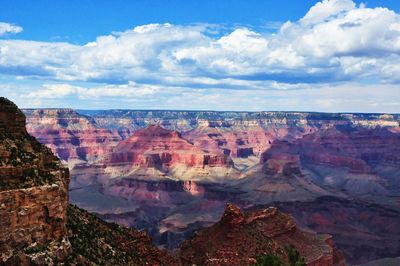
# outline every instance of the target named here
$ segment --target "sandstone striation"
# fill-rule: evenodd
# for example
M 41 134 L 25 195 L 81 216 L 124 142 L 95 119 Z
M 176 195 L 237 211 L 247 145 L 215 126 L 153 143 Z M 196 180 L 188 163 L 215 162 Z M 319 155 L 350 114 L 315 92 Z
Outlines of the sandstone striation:
M 27 117 L 27 129 L 30 134 L 36 137 L 39 141 L 52 149 L 53 153 L 57 155 L 60 159 L 67 163 L 71 168 L 75 165 L 84 162 L 91 162 L 95 161 L 99 158 L 103 158 L 107 153 L 111 152 L 113 147 L 117 145 L 117 143 L 130 135 L 130 131 L 122 129 L 120 130 L 103 128 L 98 126 L 96 122 L 91 118 L 87 116 L 79 114 L 74 110 L 70 109 L 43 109 L 39 110 L 27 109 L 25 113 Z
M 385 128 L 370 129 L 349 127 L 334 126 L 302 137 L 292 141 L 275 141 L 270 149 L 263 153 L 260 160 L 268 174 L 274 174 L 283 172 L 307 176 L 310 181 L 322 188 L 333 191 L 340 191 L 349 195 L 362 195 L 369 197 L 376 195 L 385 196 L 400 189 L 397 181 L 400 168 L 400 135 Z
M 165 177 L 176 178 L 181 180 L 206 179 L 215 177 L 234 178 L 234 174 L 233 163 L 229 156 L 219 152 L 210 152 L 200 149 L 187 140 L 182 137 L 180 133 L 163 128 L 158 125 L 152 125 L 146 128 L 136 131 L 131 137 L 119 143 L 114 149 L 112 153 L 103 160 L 105 174 L 111 177 L 131 177 L 153 179 L 156 177 Z

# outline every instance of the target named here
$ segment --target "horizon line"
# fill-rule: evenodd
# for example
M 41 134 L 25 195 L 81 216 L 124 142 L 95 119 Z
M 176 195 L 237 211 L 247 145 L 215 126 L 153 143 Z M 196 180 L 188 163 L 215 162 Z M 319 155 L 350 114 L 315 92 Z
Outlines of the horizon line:
M 208 109 L 202 110 L 177 109 L 118 109 L 86 109 L 63 107 L 59 108 L 55 107 L 45 108 L 47 107 L 42 107 L 38 108 L 19 108 L 22 110 L 63 110 L 86 111 L 129 111 L 146 112 L 144 111 L 161 112 L 165 111 L 174 112 L 204 112 L 227 113 L 303 113 L 326 114 L 353 114 L 376 115 L 396 115 L 394 116 L 400 115 L 400 113 L 378 112 L 336 112 L 314 111 L 283 111 L 273 110 L 251 111 L 246 111 L 242 110 L 238 111 L 228 110 L 212 110 Z

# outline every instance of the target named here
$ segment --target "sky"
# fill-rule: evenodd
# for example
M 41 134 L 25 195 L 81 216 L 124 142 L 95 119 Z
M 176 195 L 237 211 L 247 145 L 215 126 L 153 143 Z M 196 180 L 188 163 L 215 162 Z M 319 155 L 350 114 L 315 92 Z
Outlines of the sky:
M 372 0 L 363 1 L 341 0 L 302 1 L 294 0 L 269 1 L 265 0 L 212 0 L 192 1 L 176 0 L 108 1 L 90 0 L 46 1 L 0 0 L 0 96 L 8 97 L 23 108 L 130 109 L 228 110 L 241 111 L 260 111 L 264 110 L 293 111 L 400 113 L 400 0 Z

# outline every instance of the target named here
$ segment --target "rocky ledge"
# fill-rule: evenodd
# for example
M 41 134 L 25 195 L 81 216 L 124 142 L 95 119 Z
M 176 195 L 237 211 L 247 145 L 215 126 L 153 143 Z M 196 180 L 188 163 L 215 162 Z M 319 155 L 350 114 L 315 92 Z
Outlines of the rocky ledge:
M 272 207 L 247 214 L 243 214 L 239 208 L 228 203 L 220 221 L 212 226 L 196 233 L 193 239 L 184 242 L 181 249 L 181 258 L 184 265 L 188 264 L 205 265 L 254 265 L 259 257 L 263 255 L 271 254 L 279 258 L 283 261 L 288 261 L 288 250 L 291 248 L 297 251 L 304 260 L 305 264 L 314 266 L 321 265 L 327 266 L 332 265 L 345 265 L 345 261 L 341 252 L 337 250 L 333 243 L 331 235 L 319 235 L 303 231 L 298 228 L 290 215 L 283 213 Z

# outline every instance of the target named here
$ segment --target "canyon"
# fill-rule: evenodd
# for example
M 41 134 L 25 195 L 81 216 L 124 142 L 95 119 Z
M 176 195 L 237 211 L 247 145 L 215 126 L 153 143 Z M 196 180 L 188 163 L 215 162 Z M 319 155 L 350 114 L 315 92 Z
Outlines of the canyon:
M 400 222 L 400 192 L 399 188 L 400 162 L 400 115 L 390 114 L 341 114 L 286 112 L 253 112 L 168 111 L 38 109 L 25 109 L 28 132 L 50 148 L 69 167 L 71 174 L 69 189 L 70 201 L 106 220 L 148 231 L 157 245 L 162 248 L 175 249 L 201 229 L 211 226 L 221 218 L 229 201 L 247 211 L 274 206 L 292 215 L 299 226 L 311 232 L 330 234 L 348 262 L 357 264 L 388 257 L 400 256 L 398 244 L 400 237 L 396 224 Z
M 296 261 L 304 265 L 343 266 L 345 262 L 342 252 L 337 249 L 330 235 L 323 235 L 304 231 L 297 227 L 292 217 L 272 207 L 243 214 L 236 205 L 226 204 L 224 212 L 219 221 L 210 227 L 195 233 L 193 238 L 182 244 L 179 250 L 172 252 L 161 250 L 153 244 L 150 236 L 146 232 L 104 221 L 92 214 L 68 202 L 70 176 L 68 168 L 46 147 L 28 133 L 25 127 L 25 116 L 14 103 L 0 96 L 0 213 L 1 217 L 0 240 L 0 264 L 9 265 L 173 265 L 255 265 L 263 256 L 286 263 Z M 103 162 L 109 164 L 121 162 L 122 166 L 149 168 L 157 167 L 168 175 L 169 170 L 182 163 L 190 168 L 225 167 L 234 167 L 225 154 L 216 155 L 200 149 L 192 143 L 182 138 L 178 132 L 155 126 L 150 127 L 136 132 L 129 138 L 119 143 Z M 202 195 L 207 191 L 194 182 L 180 180 L 184 183 L 152 183 L 153 189 L 146 185 L 147 193 L 163 189 L 168 199 L 168 192 L 187 193 L 194 197 Z M 114 193 L 111 184 L 122 187 L 131 187 L 136 200 L 138 195 L 135 190 L 145 190 L 142 184 L 132 184 L 124 183 L 135 180 L 135 172 L 125 178 L 115 177 L 103 172 L 109 178 L 119 182 L 95 182 L 109 189 L 104 195 Z M 74 145 L 78 142 L 69 142 L 63 134 L 64 141 L 58 143 Z M 144 197 L 143 201 L 152 199 L 158 202 L 159 198 Z M 120 190 L 116 190 L 118 197 L 124 197 Z M 140 177 L 148 180 L 148 174 Z M 161 154 L 157 161 L 153 159 Z M 246 250 L 245 246 L 252 248 Z M 184 197 L 178 199 L 184 201 Z M 136 218 L 141 219 L 140 214 Z

